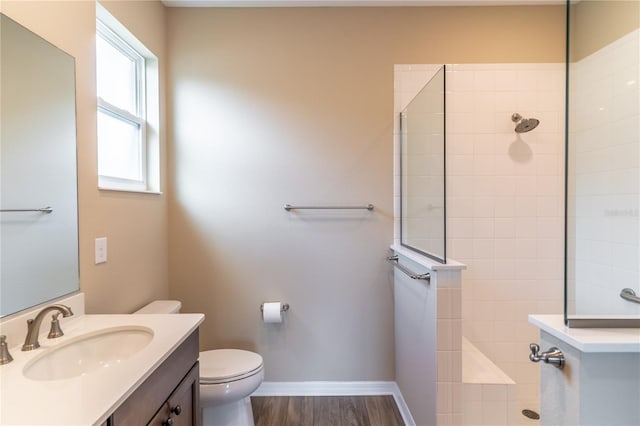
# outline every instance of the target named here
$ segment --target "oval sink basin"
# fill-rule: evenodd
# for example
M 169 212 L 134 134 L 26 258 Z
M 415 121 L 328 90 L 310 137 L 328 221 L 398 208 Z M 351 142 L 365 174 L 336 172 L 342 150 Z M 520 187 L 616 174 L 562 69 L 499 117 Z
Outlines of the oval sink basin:
M 130 327 L 117 327 L 105 329 L 83 335 L 48 350 L 28 363 L 24 368 L 23 373 L 25 377 L 34 380 L 54 380 L 67 379 L 84 375 L 104 368 L 113 368 L 148 345 L 153 338 L 153 331 L 145 327 L 132 326 Z

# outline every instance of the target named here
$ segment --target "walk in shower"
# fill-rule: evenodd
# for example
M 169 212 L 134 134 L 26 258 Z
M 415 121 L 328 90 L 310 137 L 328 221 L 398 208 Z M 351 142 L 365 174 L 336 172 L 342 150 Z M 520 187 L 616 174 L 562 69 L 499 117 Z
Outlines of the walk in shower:
M 445 99 L 440 100 L 446 107 L 446 157 L 443 152 L 445 178 L 439 191 L 447 190 L 441 206 L 446 206 L 446 230 L 441 247 L 446 247 L 446 264 L 456 260 L 468 267 L 462 274 L 461 308 L 462 360 L 459 388 L 454 383 L 451 404 L 462 408 L 463 424 L 530 424 L 535 421 L 521 413 L 539 412 L 539 367 L 528 360 L 529 344 L 538 340 L 538 330 L 528 323 L 528 315 L 534 313 L 561 314 L 563 310 L 563 232 L 564 94 L 565 64 L 558 63 L 537 63 L 447 64 L 443 79 L 446 83 Z M 396 65 L 396 110 L 398 115 L 412 112 L 417 93 L 429 93 L 426 83 L 432 81 L 443 65 Z M 409 189 L 422 195 L 422 212 L 432 214 L 431 221 L 445 210 L 428 209 L 436 203 L 426 195 L 427 186 L 416 183 L 415 178 L 402 167 L 401 184 L 395 189 Z M 415 157 L 403 141 L 401 160 L 413 168 L 413 160 L 426 169 L 425 147 Z M 396 230 L 396 245 L 401 241 L 397 231 L 402 230 L 403 245 L 421 242 L 409 235 L 414 228 L 403 223 Z M 411 117 L 402 116 L 402 138 L 406 129 L 412 130 Z M 399 202 L 403 210 L 402 220 L 412 217 L 404 209 L 411 201 L 403 198 Z M 455 369 L 456 361 L 439 360 L 448 368 Z M 524 121 L 528 131 L 515 131 L 518 124 Z M 443 194 L 432 187 L 435 197 Z M 426 244 L 420 249 L 434 250 Z M 513 122 L 514 112 L 520 115 Z M 423 122 L 430 121 L 426 113 Z M 432 182 L 423 176 L 422 182 Z

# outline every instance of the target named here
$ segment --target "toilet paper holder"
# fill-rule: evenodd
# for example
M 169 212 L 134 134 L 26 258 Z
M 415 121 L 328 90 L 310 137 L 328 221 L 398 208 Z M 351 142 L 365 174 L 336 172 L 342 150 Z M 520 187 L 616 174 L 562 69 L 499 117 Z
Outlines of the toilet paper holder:
M 283 312 L 284 312 L 288 311 L 290 306 L 289 305 L 288 303 L 282 303 L 280 311 Z M 264 303 L 272 303 L 270 302 L 265 302 L 260 305 L 260 311 L 263 312 L 264 310 Z

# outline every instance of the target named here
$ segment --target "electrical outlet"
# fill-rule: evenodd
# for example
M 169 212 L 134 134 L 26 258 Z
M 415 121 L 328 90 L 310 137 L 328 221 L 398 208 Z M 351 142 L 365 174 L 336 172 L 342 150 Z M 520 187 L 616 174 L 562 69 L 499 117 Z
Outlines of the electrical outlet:
M 95 238 L 95 264 L 106 263 L 107 261 L 107 237 Z

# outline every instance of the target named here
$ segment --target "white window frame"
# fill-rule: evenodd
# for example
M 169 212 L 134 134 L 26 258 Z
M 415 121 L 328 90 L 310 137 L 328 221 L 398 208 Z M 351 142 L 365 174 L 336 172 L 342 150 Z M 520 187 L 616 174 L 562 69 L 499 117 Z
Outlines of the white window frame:
M 139 130 L 139 137 L 140 179 L 131 179 L 102 175 L 98 174 L 98 187 L 102 190 L 110 190 L 155 193 L 160 194 L 159 173 L 159 155 L 158 88 L 153 86 L 158 80 L 158 63 L 157 58 L 105 9 L 97 3 L 96 36 L 104 39 L 125 56 L 133 61 L 135 65 L 136 99 L 136 111 L 132 112 L 121 109 L 98 97 L 97 102 L 97 112 L 107 114 L 116 119 L 137 126 Z M 148 91 L 147 85 L 150 80 L 152 85 Z

